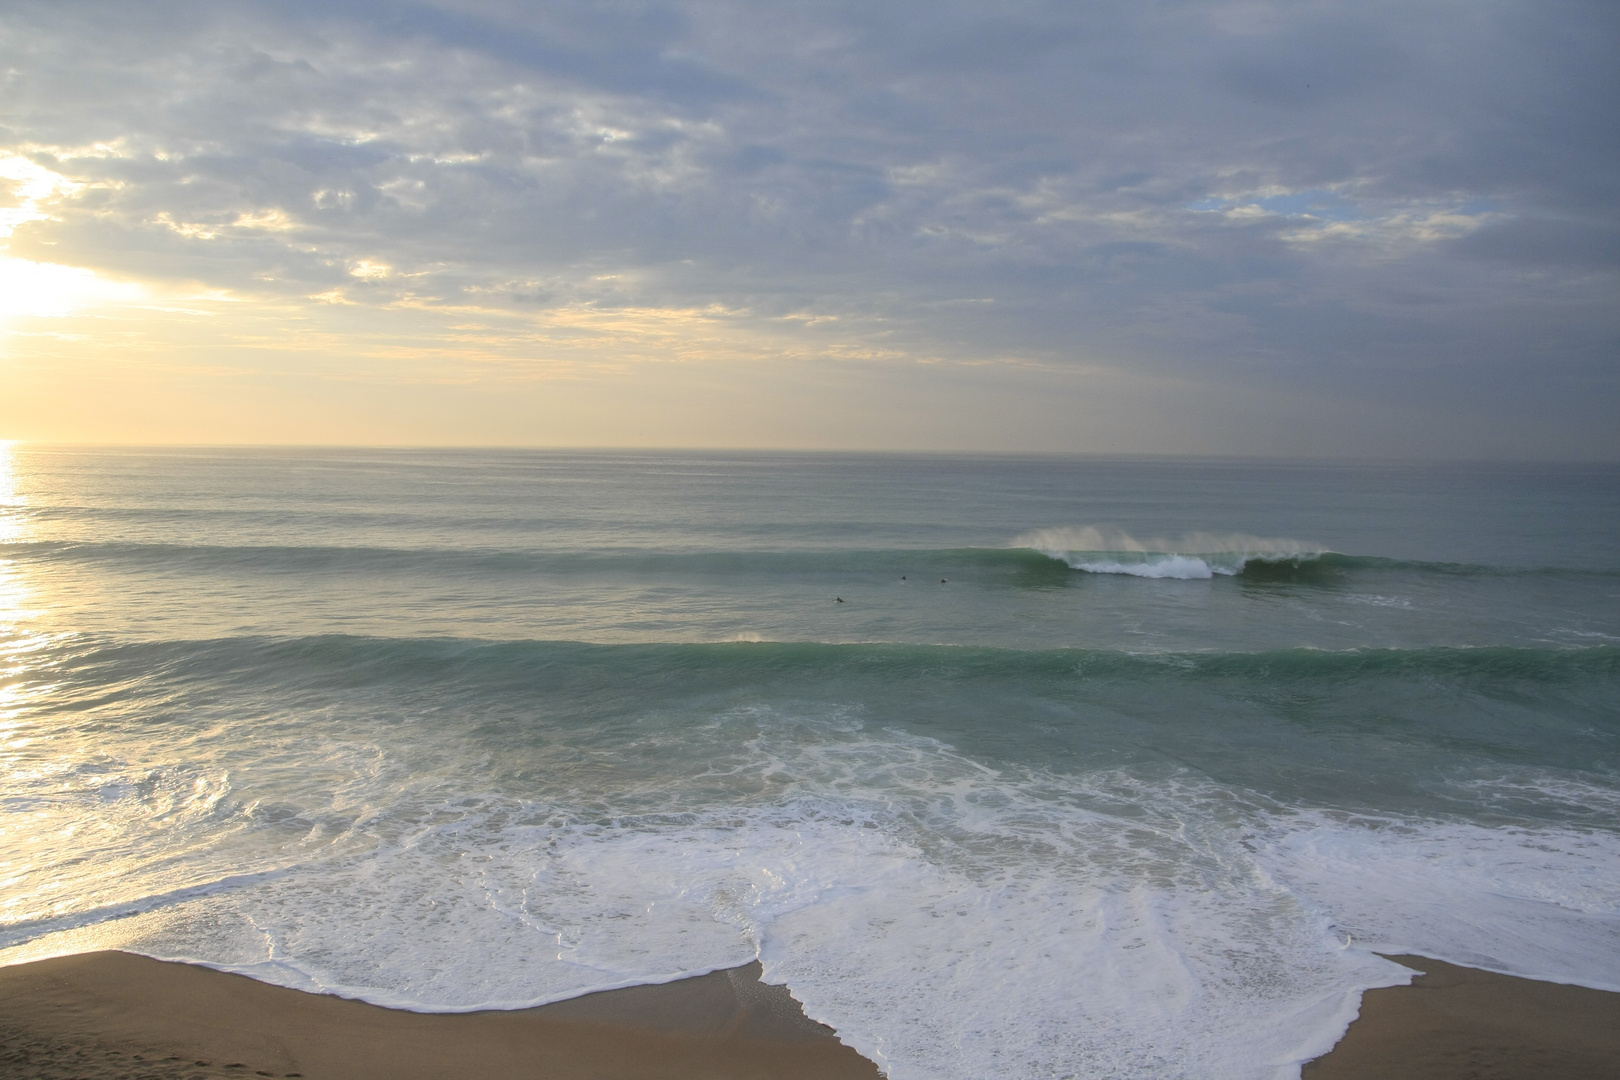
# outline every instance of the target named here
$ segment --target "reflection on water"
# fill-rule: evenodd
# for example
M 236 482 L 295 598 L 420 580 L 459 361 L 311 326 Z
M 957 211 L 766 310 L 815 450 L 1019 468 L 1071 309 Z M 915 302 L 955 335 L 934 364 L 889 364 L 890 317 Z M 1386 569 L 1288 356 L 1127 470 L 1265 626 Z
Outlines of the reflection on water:
M 0 633 L 6 636 L 0 647 L 0 671 L 9 683 L 15 676 L 10 658 L 18 646 L 17 635 L 21 634 L 23 622 L 38 613 L 29 609 L 30 591 L 18 561 L 0 552 Z M 18 459 L 18 443 L 0 440 L 0 546 L 24 541 L 27 528 L 25 513 L 27 500 L 22 491 L 22 477 Z M 4 691 L 0 691 L 0 702 L 4 702 Z
M 22 621 L 38 613 L 28 609 L 29 592 L 23 574 L 14 560 L 0 558 L 0 632 L 9 638 L 22 632 Z
M 9 441 L 0 441 L 0 542 L 13 542 L 21 538 L 23 529 L 22 509 L 27 503 L 20 489 L 20 478 L 17 460 L 17 443 Z
M 26 624 L 40 613 L 31 603 L 31 591 L 20 561 L 0 552 L 0 774 L 9 782 L 17 778 L 34 739 L 33 724 L 24 718 L 25 709 L 39 692 L 31 679 L 33 662 L 43 642 L 38 634 L 28 634 Z M 21 492 L 16 443 L 0 441 L 0 544 L 14 544 L 24 539 L 26 499 Z M 13 813 L 0 835 L 28 828 L 18 819 L 27 816 Z M 0 874 L 9 878 L 22 868 L 5 859 L 0 859 Z

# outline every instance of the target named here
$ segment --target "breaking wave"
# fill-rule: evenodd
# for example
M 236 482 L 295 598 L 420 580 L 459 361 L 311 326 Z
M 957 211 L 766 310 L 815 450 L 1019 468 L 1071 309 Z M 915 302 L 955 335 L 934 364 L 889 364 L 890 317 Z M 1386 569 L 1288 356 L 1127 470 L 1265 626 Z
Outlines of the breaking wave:
M 1245 574 L 1251 566 L 1297 570 L 1330 554 L 1324 546 L 1290 539 L 1259 537 L 1235 533 L 1190 532 L 1177 540 L 1155 538 L 1139 539 L 1121 530 L 1089 526 L 1034 530 L 1015 539 L 1013 546 L 1034 549 L 1075 569 L 1091 573 L 1189 580 Z

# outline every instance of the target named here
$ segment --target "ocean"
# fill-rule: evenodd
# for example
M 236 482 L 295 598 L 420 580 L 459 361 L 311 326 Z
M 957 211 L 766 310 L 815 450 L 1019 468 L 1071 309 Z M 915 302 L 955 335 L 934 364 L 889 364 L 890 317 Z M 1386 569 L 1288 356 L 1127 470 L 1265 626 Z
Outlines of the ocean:
M 1620 990 L 1620 467 L 744 453 L 60 448 L 0 446 L 0 964 L 103 947 L 195 961 L 276 983 L 428 1012 L 520 1007 L 751 962 L 897 1080 L 1063 1077 L 1284 1078 L 1337 1041 L 1367 988 L 1405 982 L 1410 973 L 1376 954 L 1409 952 L 1524 976 Z

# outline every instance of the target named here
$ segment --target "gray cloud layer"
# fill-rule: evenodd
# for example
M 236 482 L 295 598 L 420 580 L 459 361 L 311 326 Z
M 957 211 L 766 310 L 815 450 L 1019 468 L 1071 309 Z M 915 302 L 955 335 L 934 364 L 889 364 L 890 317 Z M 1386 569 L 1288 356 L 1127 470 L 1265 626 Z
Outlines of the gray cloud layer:
M 541 311 L 567 305 L 722 308 L 755 321 L 798 315 L 809 346 L 824 326 L 857 327 L 898 357 L 1109 367 L 1238 392 L 1262 388 L 1373 411 L 1417 403 L 1518 433 L 1497 445 L 1483 435 L 1468 451 L 1617 456 L 1620 323 L 1620 64 L 1620 6 L 1571 0 L 1369 2 L 811 3 L 709 0 L 541 5 L 515 2 L 13 3 L 0 18 L 0 144 L 87 185 L 12 238 L 12 254 L 132 276 L 189 279 L 255 296 L 296 299 L 338 291 L 350 301 Z M 1408 448 L 1444 454 L 1415 434 Z

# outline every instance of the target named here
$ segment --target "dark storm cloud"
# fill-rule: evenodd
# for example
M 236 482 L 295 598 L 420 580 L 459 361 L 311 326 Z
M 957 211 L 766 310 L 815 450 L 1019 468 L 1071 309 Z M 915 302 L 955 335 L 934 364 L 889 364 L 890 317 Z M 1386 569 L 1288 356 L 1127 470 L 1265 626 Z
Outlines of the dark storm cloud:
M 918 357 L 1100 363 L 1235 386 L 1249 381 L 1330 395 L 1435 392 L 1462 369 L 1497 387 L 1496 408 L 1525 397 L 1616 395 L 1620 64 L 1620 8 L 1602 3 L 770 3 L 289 3 L 12 4 L 0 19 L 0 133 L 14 150 L 84 185 L 13 237 L 12 253 L 139 276 L 167 275 L 258 295 L 301 297 L 337 289 L 359 304 L 410 296 L 422 304 L 720 306 L 761 318 L 807 312 L 880 328 L 889 346 Z

